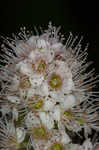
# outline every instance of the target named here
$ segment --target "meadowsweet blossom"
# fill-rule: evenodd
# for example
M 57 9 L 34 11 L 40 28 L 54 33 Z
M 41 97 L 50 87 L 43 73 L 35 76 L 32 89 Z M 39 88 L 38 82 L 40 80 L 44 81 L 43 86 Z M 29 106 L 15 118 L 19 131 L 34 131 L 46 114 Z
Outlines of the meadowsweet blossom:
M 63 111 L 62 119 L 63 125 L 64 123 L 69 130 L 74 130 L 72 131 L 77 132 L 80 131 L 83 127 L 85 134 L 85 136 L 89 136 L 87 135 L 91 133 L 91 130 L 92 128 L 98 130 L 98 126 L 99 120 L 98 122 L 99 118 L 98 115 L 99 115 L 97 106 L 98 104 L 97 98 L 95 101 L 94 99 L 94 104 L 90 104 L 87 102 L 86 102 L 81 105 L 77 105 L 74 107 L 67 109 L 65 109 L 64 113 Z
M 87 62 L 87 52 L 88 44 L 83 51 L 81 42 L 83 37 L 81 37 L 80 41 L 76 35 L 75 39 L 71 33 L 65 43 L 64 37 L 59 33 L 59 29 L 49 24 L 48 29 L 42 32 L 41 35 L 37 35 L 35 36 L 24 29 L 22 29 L 20 33 L 12 39 L 8 38 L 4 39 L 4 43 L 1 47 L 0 63 L 0 83 L 1 87 L 0 92 L 0 108 L 2 115 L 2 119 L 0 122 L 0 140 L 2 150 L 18 150 L 22 149 L 25 145 L 26 150 L 31 150 L 31 146 L 35 150 L 95 150 L 96 146 L 90 141 L 89 136 L 93 130 L 99 131 L 99 107 L 98 92 L 92 91 L 98 81 L 98 76 L 94 76 L 94 69 L 88 72 L 87 70 L 91 63 L 92 62 Z M 73 134 L 69 135 L 67 130 L 72 133 L 82 136 L 80 132 L 84 131 L 84 135 L 85 140 L 82 145 L 73 143 L 72 138 Z M 7 113 L 8 115 L 6 118 L 6 123 L 4 123 L 4 119 Z M 9 121 L 13 122 L 13 124 L 9 124 Z

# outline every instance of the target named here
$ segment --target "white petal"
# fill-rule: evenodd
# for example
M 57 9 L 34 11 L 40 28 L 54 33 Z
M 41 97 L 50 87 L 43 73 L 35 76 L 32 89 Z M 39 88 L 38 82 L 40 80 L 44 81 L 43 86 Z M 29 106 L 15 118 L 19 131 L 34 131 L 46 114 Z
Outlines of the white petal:
M 68 144 L 71 140 L 68 135 L 64 132 L 62 134 L 61 142 L 64 144 Z
M 53 116 L 54 120 L 59 121 L 60 121 L 60 114 L 61 116 L 60 108 L 58 107 L 54 107 L 54 111 Z
M 45 100 L 44 106 L 44 110 L 47 111 L 52 110 L 55 104 L 54 103 L 54 102 L 49 99 L 50 100 Z
M 66 93 L 67 94 L 71 93 L 71 92 L 74 88 L 74 84 L 72 80 L 72 78 L 66 78 L 68 79 L 64 79 L 64 85 L 62 91 Z
M 24 128 L 20 128 L 22 127 L 16 129 L 17 136 L 18 142 L 19 143 L 20 143 L 24 140 L 25 136 L 25 132 Z
M 49 94 L 48 85 L 45 81 L 42 85 L 40 91 L 41 89 L 42 96 L 48 96 Z
M 35 48 L 37 43 L 38 36 L 31 36 L 27 42 L 32 48 Z
M 75 96 L 71 94 L 70 94 L 66 96 L 65 100 L 62 101 L 61 106 L 65 109 L 66 109 L 70 108 L 74 106 L 76 102 Z
M 37 42 L 38 49 L 39 48 L 48 48 L 46 47 L 50 44 L 48 42 L 42 39 L 39 39 Z
M 28 93 L 26 93 L 28 98 L 32 97 L 35 93 L 35 89 L 31 88 L 29 88 L 27 92 Z
M 27 63 L 27 61 L 22 61 L 16 65 L 17 69 L 20 70 L 21 73 L 28 76 L 28 75 L 32 74 L 32 70 L 30 65 L 31 64 Z
M 35 60 L 36 55 L 35 51 L 31 51 L 28 57 L 30 60 Z
M 39 115 L 42 122 L 48 129 L 52 129 L 54 125 L 54 121 L 52 117 L 50 116 L 48 116 L 50 115 L 45 113 L 45 112 L 40 112 Z
M 13 120 L 18 120 L 18 112 L 16 108 L 13 108 Z
M 14 96 L 7 96 L 7 98 L 10 102 L 19 104 L 20 103 L 20 99 L 18 97 Z
M 62 43 L 56 43 L 54 44 L 53 44 L 51 48 L 54 49 L 60 49 L 62 47 Z
M 27 127 L 33 127 L 33 125 L 40 124 L 40 120 L 36 117 L 35 117 L 33 112 L 29 112 L 27 115 L 26 120 L 25 118 L 25 123 Z

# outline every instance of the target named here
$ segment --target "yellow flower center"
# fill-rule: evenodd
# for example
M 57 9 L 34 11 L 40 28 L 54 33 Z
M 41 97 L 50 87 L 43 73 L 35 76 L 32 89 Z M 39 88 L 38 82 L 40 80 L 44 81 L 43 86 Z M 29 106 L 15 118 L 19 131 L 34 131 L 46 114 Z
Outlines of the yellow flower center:
M 41 60 L 38 65 L 37 70 L 37 72 L 42 73 L 40 72 L 44 72 L 46 68 L 46 64 L 44 60 Z
M 37 110 L 41 108 L 42 108 L 43 104 L 43 100 L 42 99 L 39 95 L 35 95 L 34 97 L 29 99 L 28 102 L 28 107 L 32 109 L 33 110 Z
M 57 144 L 52 145 L 50 149 L 51 150 L 63 150 L 63 145 L 59 143 L 55 143 Z
M 31 85 L 28 77 L 26 75 L 24 78 L 20 80 L 20 84 L 19 87 L 23 89 L 24 88 L 30 88 Z
M 72 118 L 73 116 L 73 114 L 71 110 L 69 108 L 68 110 L 64 112 L 64 115 L 69 118 Z
M 41 139 L 46 139 L 47 135 L 46 130 L 44 127 L 35 127 L 33 130 L 33 134 L 36 138 Z
M 62 86 L 62 78 L 60 77 L 61 76 L 55 73 L 53 73 L 50 77 L 49 82 L 48 82 L 51 88 L 55 89 L 56 90 Z
M 43 105 L 43 101 L 42 100 L 38 100 L 38 101 L 34 106 L 35 109 L 40 109 Z

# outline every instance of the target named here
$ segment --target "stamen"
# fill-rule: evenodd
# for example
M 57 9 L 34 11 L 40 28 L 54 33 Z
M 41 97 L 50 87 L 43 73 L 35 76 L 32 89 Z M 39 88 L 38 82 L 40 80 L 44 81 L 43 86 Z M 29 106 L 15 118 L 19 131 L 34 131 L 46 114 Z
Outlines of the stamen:
M 41 73 L 45 71 L 46 69 L 46 64 L 44 60 L 41 60 L 38 65 L 37 70 L 38 73 Z
M 46 129 L 42 126 L 37 126 L 39 127 L 34 127 L 33 130 L 33 134 L 35 138 L 40 139 L 42 140 L 47 138 L 47 134 Z
M 56 143 L 52 145 L 49 150 L 64 150 L 64 148 L 62 144 L 60 143 Z
M 36 95 L 32 98 L 28 99 L 28 107 L 32 109 L 32 111 L 38 110 L 38 109 L 42 108 L 43 104 L 43 98 L 41 96 L 37 95 Z
M 26 76 L 24 77 L 20 80 L 20 82 L 19 87 L 23 89 L 24 88 L 30 88 L 31 85 L 28 77 Z

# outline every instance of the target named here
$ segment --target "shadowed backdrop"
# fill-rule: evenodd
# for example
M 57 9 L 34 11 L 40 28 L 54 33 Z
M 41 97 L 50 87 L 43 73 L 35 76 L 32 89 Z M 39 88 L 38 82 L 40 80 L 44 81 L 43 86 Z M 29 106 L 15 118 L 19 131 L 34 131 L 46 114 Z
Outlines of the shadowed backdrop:
M 98 2 L 94 1 L 87 0 L 87 2 L 84 0 L 75 0 L 77 1 L 71 0 L 8 0 L 1 0 L 0 3 L 0 35 L 6 36 L 10 36 L 12 34 L 10 33 L 15 33 L 19 31 L 20 27 L 26 26 L 29 30 L 32 30 L 34 26 L 38 26 L 37 27 L 41 26 L 46 29 L 49 22 L 51 20 L 53 24 L 57 26 L 61 26 L 61 32 L 66 34 L 64 35 L 69 35 L 69 32 L 71 32 L 75 35 L 79 35 L 79 38 L 82 34 L 84 37 L 84 42 L 86 43 L 90 43 L 89 50 L 88 49 L 89 56 L 89 60 L 91 60 L 95 62 L 94 67 L 96 68 L 96 72 L 99 73 L 98 61 L 99 57 L 99 15 L 98 17 L 99 11 L 98 6 Z

